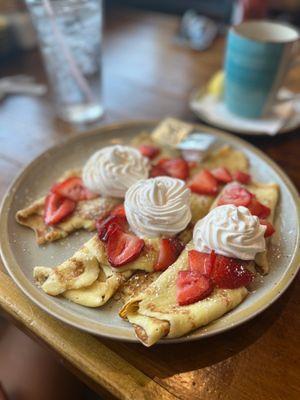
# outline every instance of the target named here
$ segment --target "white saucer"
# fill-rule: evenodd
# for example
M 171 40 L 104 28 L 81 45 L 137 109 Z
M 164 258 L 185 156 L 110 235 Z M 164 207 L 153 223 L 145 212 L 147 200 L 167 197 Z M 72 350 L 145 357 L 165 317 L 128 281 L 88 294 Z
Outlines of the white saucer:
M 246 135 L 268 135 L 272 136 L 289 132 L 300 126 L 300 99 L 298 97 L 293 100 L 293 106 L 296 111 L 297 112 L 287 119 L 282 118 L 274 113 L 272 116 L 258 119 L 250 119 L 239 117 L 228 111 L 222 99 L 217 99 L 213 96 L 209 94 L 203 94 L 203 89 L 199 89 L 191 94 L 189 103 L 191 110 L 202 120 L 213 126 L 241 134 Z M 279 98 L 289 98 L 294 94 L 285 88 L 279 90 Z

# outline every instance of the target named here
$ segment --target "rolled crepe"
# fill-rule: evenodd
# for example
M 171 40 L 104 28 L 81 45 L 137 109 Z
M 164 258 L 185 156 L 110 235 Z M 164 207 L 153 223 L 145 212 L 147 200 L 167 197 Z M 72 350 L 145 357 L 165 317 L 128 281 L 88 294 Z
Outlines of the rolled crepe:
M 153 268 L 157 260 L 160 243 L 160 239 L 146 239 L 144 248 L 138 259 L 127 264 L 123 267 L 115 268 L 111 267 L 108 260 L 105 245 L 96 235 L 83 245 L 73 256 L 54 268 L 49 268 L 41 266 L 34 267 L 34 277 L 37 282 L 46 293 L 53 296 L 62 295 L 70 300 L 83 305 L 93 307 L 101 306 L 107 302 L 125 280 L 129 278 L 135 270 L 153 271 Z
M 154 282 L 142 293 L 128 300 L 119 313 L 121 317 L 128 320 L 133 326 L 137 337 L 147 346 L 151 346 L 163 337 L 172 338 L 179 337 L 211 322 L 217 319 L 240 304 L 247 295 L 248 291 L 245 287 L 234 289 L 223 289 L 215 288 L 211 295 L 205 299 L 190 305 L 184 306 L 178 306 L 176 298 L 176 282 L 179 270 L 188 269 L 188 250 L 193 248 L 193 244 L 189 243 L 184 251 L 175 263 L 162 273 L 158 279 Z M 245 185 L 250 192 L 256 196 L 257 200 L 270 208 L 271 212 L 267 220 L 273 223 L 276 206 L 278 201 L 279 191 L 278 185 L 273 183 L 267 184 L 254 182 L 248 185 Z M 258 266 L 262 273 L 266 274 L 269 270 L 267 251 L 257 254 L 254 262 L 248 267 L 252 270 L 254 265 Z M 211 206 L 211 209 L 217 207 L 218 197 Z M 269 240 L 271 239 L 267 239 L 267 247 Z
M 53 296 L 62 295 L 72 301 L 85 306 L 92 307 L 97 307 L 106 303 L 114 294 L 126 280 L 128 280 L 135 271 L 143 271 L 153 273 L 157 261 L 160 248 L 160 238 L 144 239 L 145 245 L 141 253 L 137 259 L 122 266 L 114 269 L 109 263 L 108 257 L 105 245 L 96 235 L 83 245 L 73 256 L 54 268 L 40 266 L 34 267 L 34 277 L 36 281 L 46 293 Z M 191 229 L 187 229 L 181 233 L 180 238 L 186 244 L 191 238 Z
M 178 306 L 176 298 L 176 284 L 178 271 L 188 269 L 188 251 L 194 246 L 190 243 L 175 263 L 160 275 L 160 277 L 154 282 L 142 293 L 137 297 L 130 299 L 123 307 L 120 312 L 121 317 L 128 320 L 134 327 L 136 336 L 145 346 L 151 346 L 163 337 L 170 338 L 174 338 L 182 336 L 220 317 L 240 304 L 247 295 L 248 291 L 245 287 L 234 289 L 215 289 L 210 296 L 193 304 L 182 306 Z

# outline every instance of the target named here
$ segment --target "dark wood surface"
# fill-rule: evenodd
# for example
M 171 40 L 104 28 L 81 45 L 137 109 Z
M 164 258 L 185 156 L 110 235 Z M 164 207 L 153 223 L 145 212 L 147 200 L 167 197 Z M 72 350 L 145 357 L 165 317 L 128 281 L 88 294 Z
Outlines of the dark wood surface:
M 300 349 L 299 335 L 300 329 L 300 297 L 299 274 L 289 289 L 277 302 L 257 318 L 230 332 L 197 343 L 176 345 L 163 345 L 148 349 L 140 345 L 101 340 L 101 344 L 122 358 L 176 398 L 209 400 L 228 399 L 296 400 L 300 398 Z M 160 14 L 123 10 L 108 12 L 105 33 L 104 60 L 104 100 L 106 113 L 100 124 L 118 121 L 138 119 L 158 119 L 171 115 L 192 121 L 196 120 L 188 108 L 188 96 L 193 89 L 204 84 L 215 71 L 221 68 L 224 48 L 224 38 L 219 38 L 208 51 L 200 53 L 175 45 L 172 39 L 179 23 L 177 18 Z M 31 98 L 23 96 L 13 96 L 2 102 L 0 108 L 0 198 L 23 166 L 48 147 L 76 133 L 76 131 L 55 119 L 49 98 Z M 281 166 L 300 190 L 300 130 L 274 138 L 264 137 L 245 137 L 260 148 Z M 32 51 L 17 61 L 0 67 L 1 76 L 23 73 L 35 75 L 39 81 L 46 81 L 38 51 Z M 300 68 L 293 70 L 287 80 L 287 86 L 296 91 L 300 91 Z M 94 375 L 93 386 L 102 392 L 101 380 Z M 153 398 L 159 398 L 162 394 L 155 388 Z M 42 340 L 58 352 L 54 345 L 47 343 L 47 338 Z M 125 394 L 122 398 L 136 398 Z M 149 389 L 144 398 L 149 398 Z M 87 379 L 81 372 L 81 378 Z

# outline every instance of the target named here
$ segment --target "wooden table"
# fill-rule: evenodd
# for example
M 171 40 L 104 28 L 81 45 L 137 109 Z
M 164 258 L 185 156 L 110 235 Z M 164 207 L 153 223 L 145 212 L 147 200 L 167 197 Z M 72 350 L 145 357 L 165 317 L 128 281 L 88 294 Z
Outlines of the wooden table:
M 299 323 L 300 301 L 299 276 L 283 296 L 272 306 L 257 318 L 230 332 L 192 344 L 162 345 L 147 349 L 138 344 L 129 344 L 96 338 L 60 323 L 47 315 L 26 299 L 5 273 L 0 272 L 0 305 L 10 319 L 30 335 L 53 350 L 78 376 L 106 398 L 114 397 L 133 400 L 148 399 L 257 400 L 295 400 L 300 398 L 299 378 L 300 374 Z M 158 119 L 170 114 L 190 120 L 196 120 L 188 109 L 187 100 L 192 89 L 207 82 L 212 73 L 220 68 L 223 54 L 224 40 L 219 38 L 208 51 L 200 53 L 176 46 L 173 42 L 173 36 L 178 24 L 176 17 L 144 12 L 123 10 L 108 12 L 104 56 L 104 85 L 106 113 L 102 123 L 132 119 Z M 16 96 L 7 99 L 0 107 L 0 196 L 2 196 L 12 180 L 22 167 L 42 151 L 63 139 L 76 133 L 54 119 L 48 98 L 41 99 Z M 298 131 L 276 138 L 246 138 L 262 149 L 282 167 L 300 189 L 300 137 Z M 45 78 L 37 51 L 23 57 L 20 61 L 1 68 L 1 75 L 20 73 L 34 74 L 42 82 Z M 299 69 L 293 71 L 289 78 L 289 87 L 300 90 Z

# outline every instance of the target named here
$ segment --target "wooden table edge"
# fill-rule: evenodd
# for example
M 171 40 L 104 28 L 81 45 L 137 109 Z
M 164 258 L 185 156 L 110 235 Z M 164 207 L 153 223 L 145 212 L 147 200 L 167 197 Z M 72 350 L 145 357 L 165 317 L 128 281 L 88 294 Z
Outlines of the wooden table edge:
M 159 384 L 129 363 L 123 358 L 111 350 L 98 339 L 89 334 L 67 325 L 53 318 L 36 306 L 21 292 L 7 275 L 0 271 L 0 307 L 20 329 L 30 336 L 45 344 L 65 361 L 68 368 L 87 384 L 99 393 L 112 396 L 121 399 L 171 399 L 177 398 Z

